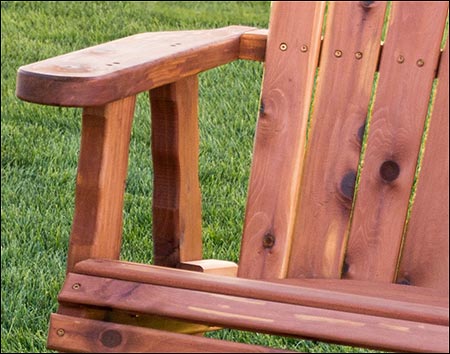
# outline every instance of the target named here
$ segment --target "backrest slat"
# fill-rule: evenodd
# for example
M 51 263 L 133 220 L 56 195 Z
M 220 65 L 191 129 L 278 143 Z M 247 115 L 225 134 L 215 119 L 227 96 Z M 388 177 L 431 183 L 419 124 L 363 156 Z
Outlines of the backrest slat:
M 253 160 L 249 188 L 238 275 L 242 277 L 255 278 L 284 277 L 287 271 L 287 264 L 293 228 L 303 158 L 308 114 L 320 46 L 321 29 L 325 2 L 274 2 L 272 6 L 261 100 L 261 107 L 256 131 Z
M 322 51 L 313 111 L 300 193 L 300 198 L 288 274 L 289 277 L 328 278 L 340 278 L 343 261 L 357 169 L 361 150 L 361 143 L 380 49 L 382 28 L 387 2 L 375 2 L 371 4 L 360 2 L 331 2 L 328 8 L 326 29 Z
M 398 282 L 407 283 L 414 285 L 434 288 L 443 290 L 448 296 L 449 292 L 449 73 L 448 69 L 449 65 L 448 43 L 441 60 L 436 97 L 429 128 L 424 155 L 413 207 L 406 235 L 404 248 L 399 269 Z
M 348 278 L 375 281 L 392 282 L 395 277 L 403 231 L 417 159 L 433 81 L 438 60 L 440 47 L 447 14 L 448 2 L 394 2 L 392 6 L 391 20 L 383 50 L 380 66 L 380 75 L 369 133 L 359 189 L 356 199 L 346 258 L 349 270 L 344 276 Z

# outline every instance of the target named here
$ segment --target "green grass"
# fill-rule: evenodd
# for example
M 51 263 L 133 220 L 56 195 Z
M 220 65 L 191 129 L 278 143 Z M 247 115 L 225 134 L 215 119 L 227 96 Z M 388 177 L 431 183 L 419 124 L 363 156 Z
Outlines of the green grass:
M 49 316 L 57 307 L 56 298 L 64 279 L 66 254 L 73 213 L 75 179 L 80 140 L 81 109 L 39 106 L 18 100 L 15 96 L 15 79 L 18 66 L 141 32 L 186 29 L 206 29 L 238 24 L 267 28 L 270 8 L 269 2 L 1 2 L 1 99 L 1 243 L 2 287 L 1 352 L 44 352 Z M 204 258 L 238 260 L 253 139 L 261 87 L 262 67 L 261 63 L 238 61 L 200 75 L 200 177 L 203 205 Z M 152 173 L 150 149 L 150 125 L 148 96 L 142 93 L 138 98 L 131 142 L 129 171 L 126 189 L 124 215 L 124 236 L 122 258 L 131 261 L 151 263 L 152 258 L 151 221 Z M 265 335 L 225 330 L 207 336 L 303 351 L 322 352 L 344 352 L 360 349 Z

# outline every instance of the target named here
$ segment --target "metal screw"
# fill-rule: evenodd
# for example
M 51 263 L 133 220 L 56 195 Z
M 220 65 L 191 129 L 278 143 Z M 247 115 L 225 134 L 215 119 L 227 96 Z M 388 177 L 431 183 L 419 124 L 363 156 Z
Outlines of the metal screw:
M 303 52 L 307 52 L 308 50 L 308 46 L 306 45 L 302 45 L 300 49 L 302 53 Z
M 64 336 L 65 332 L 65 330 L 61 328 L 57 330 L 57 335 L 60 337 Z
M 271 233 L 264 235 L 263 242 L 263 247 L 266 248 L 272 248 L 275 242 L 275 238 Z
M 416 62 L 417 66 L 421 67 L 424 66 L 424 60 L 422 59 L 420 59 Z
M 280 50 L 282 51 L 286 51 L 287 49 L 287 44 L 285 43 L 281 43 L 280 46 Z
M 399 55 L 397 59 L 397 62 L 401 64 L 402 63 L 406 60 L 405 59 L 403 55 Z
M 72 289 L 75 290 L 76 290 L 80 289 L 81 285 L 80 283 L 75 283 L 74 285 L 73 283 Z
M 342 51 L 340 50 L 336 50 L 334 54 L 335 56 L 335 57 L 339 58 L 342 57 Z
M 356 52 L 355 54 L 355 58 L 359 60 L 363 57 L 363 56 L 362 52 Z

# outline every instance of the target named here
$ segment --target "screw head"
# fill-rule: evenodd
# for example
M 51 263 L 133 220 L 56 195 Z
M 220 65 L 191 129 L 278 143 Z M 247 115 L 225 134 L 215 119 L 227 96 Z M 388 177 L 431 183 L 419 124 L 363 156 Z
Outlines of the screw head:
M 355 54 L 355 58 L 358 60 L 360 60 L 363 56 L 362 52 L 356 52 Z
M 300 51 L 303 52 L 307 52 L 308 50 L 308 46 L 307 45 L 303 45 L 300 47 Z
M 263 247 L 266 248 L 272 248 L 275 242 L 275 238 L 272 234 L 268 233 L 269 234 L 264 235 L 263 240 Z
M 416 64 L 418 65 L 416 66 L 423 67 L 424 65 L 424 60 L 423 59 L 419 59 L 420 60 L 417 60 Z
M 287 44 L 285 43 L 281 43 L 279 47 L 281 51 L 286 51 L 287 49 Z
M 58 333 L 56 334 L 60 337 L 64 336 L 65 332 L 65 330 L 61 328 L 59 328 L 56 333 Z
M 397 58 L 397 62 L 401 64 L 404 63 L 405 59 L 403 55 L 399 55 Z
M 338 58 L 342 57 L 342 53 L 343 54 L 341 50 L 335 50 L 334 55 L 336 55 L 334 56 Z
M 72 289 L 75 290 L 76 290 L 80 289 L 81 285 L 80 283 L 75 283 L 74 285 L 73 283 Z

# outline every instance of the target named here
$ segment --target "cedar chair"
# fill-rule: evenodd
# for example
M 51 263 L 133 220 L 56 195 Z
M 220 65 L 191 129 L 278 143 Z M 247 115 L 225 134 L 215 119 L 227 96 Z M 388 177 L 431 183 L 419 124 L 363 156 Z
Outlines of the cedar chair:
M 449 352 L 449 257 L 448 46 L 441 50 L 449 2 L 382 2 L 363 1 L 359 2 L 330 2 L 325 17 L 325 2 L 273 2 L 268 31 L 238 25 L 212 30 L 148 33 L 139 34 L 21 67 L 18 71 L 17 97 L 40 104 L 83 108 L 81 146 L 76 185 L 75 213 L 69 248 L 66 279 L 58 298 L 59 310 L 51 316 L 47 347 L 61 351 L 110 352 L 277 351 L 270 348 L 208 338 L 201 333 L 223 327 L 386 350 Z M 202 259 L 200 189 L 198 175 L 199 133 L 197 119 L 198 73 L 240 59 L 265 62 L 259 114 L 257 123 L 239 263 Z M 154 174 L 153 220 L 154 266 L 120 261 L 124 183 L 127 173 L 128 151 L 136 94 L 146 91 L 150 93 Z M 381 42 L 386 9 L 390 8 L 385 41 Z

